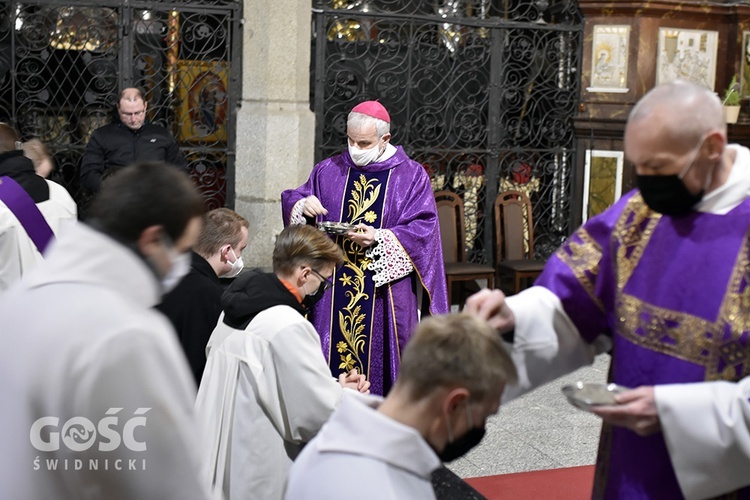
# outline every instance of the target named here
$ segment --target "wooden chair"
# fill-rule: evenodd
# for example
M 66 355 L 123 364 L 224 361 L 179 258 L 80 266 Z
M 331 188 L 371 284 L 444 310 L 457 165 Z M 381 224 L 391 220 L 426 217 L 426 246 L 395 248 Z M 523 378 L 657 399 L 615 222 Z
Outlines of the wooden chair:
M 453 304 L 452 295 L 454 284 L 479 280 L 487 280 L 488 288 L 494 288 L 495 269 L 489 265 L 466 262 L 466 235 L 463 200 L 456 194 L 449 191 L 437 191 L 435 195 L 438 213 L 448 294 L 449 305 Z M 460 287 L 458 307 L 463 307 L 464 297 L 464 287 Z
M 522 291 L 522 280 L 535 279 L 542 271 L 546 262 L 534 259 L 533 250 L 534 242 L 532 208 L 529 198 L 523 192 L 510 190 L 498 194 L 494 204 L 495 234 L 497 273 L 498 284 L 502 287 L 503 277 L 510 277 L 512 287 L 506 291 L 514 294 Z

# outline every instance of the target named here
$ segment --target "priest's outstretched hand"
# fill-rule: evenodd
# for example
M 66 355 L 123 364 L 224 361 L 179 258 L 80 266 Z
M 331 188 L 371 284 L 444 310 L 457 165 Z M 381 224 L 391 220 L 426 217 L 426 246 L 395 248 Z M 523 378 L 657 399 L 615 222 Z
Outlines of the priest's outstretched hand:
M 477 316 L 486 321 L 501 334 L 512 330 L 515 326 L 515 317 L 511 309 L 507 306 L 505 294 L 499 290 L 482 289 L 468 298 L 463 311 Z

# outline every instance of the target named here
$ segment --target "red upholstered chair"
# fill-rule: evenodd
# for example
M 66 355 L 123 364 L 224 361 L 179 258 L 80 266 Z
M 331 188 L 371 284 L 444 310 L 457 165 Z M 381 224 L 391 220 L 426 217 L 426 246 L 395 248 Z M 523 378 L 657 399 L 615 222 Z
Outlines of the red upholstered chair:
M 463 307 L 465 288 L 460 284 L 477 280 L 487 280 L 488 288 L 494 288 L 495 269 L 488 265 L 466 262 L 466 235 L 463 200 L 457 194 L 449 191 L 437 191 L 435 197 L 437 206 L 445 267 L 449 304 L 453 304 L 452 295 L 454 285 L 460 285 L 458 306 Z
M 536 278 L 543 270 L 545 262 L 534 258 L 533 250 L 534 242 L 532 208 L 529 198 L 522 191 L 506 191 L 498 194 L 494 206 L 495 234 L 497 273 L 498 285 L 502 288 L 504 278 L 510 278 L 510 286 L 504 290 L 514 294 L 519 292 L 524 288 L 523 281 Z

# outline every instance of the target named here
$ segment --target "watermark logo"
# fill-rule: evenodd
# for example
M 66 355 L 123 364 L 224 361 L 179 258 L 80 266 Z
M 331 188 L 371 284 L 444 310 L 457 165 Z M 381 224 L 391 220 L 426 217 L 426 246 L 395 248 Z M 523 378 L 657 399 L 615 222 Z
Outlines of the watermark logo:
M 41 417 L 32 424 L 30 431 L 30 440 L 33 447 L 42 452 L 56 452 L 63 446 L 74 452 L 84 452 L 95 446 L 99 452 L 109 452 L 117 450 L 122 444 L 129 450 L 135 452 L 146 451 L 147 447 L 146 443 L 136 439 L 136 428 L 145 427 L 147 422 L 146 414 L 151 408 L 139 408 L 120 426 L 121 416 L 117 415 L 123 408 L 110 408 L 102 419 L 96 424 L 86 417 L 78 416 L 73 417 L 61 424 L 59 417 L 49 416 Z

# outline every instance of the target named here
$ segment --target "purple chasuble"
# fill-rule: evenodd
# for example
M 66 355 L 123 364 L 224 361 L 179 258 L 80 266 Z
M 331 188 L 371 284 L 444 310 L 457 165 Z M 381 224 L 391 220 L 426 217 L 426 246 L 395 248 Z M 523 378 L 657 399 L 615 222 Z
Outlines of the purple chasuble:
M 750 373 L 750 322 L 747 308 L 750 279 L 750 198 L 725 215 L 695 212 L 683 217 L 663 216 L 650 210 L 637 191 L 631 191 L 604 213 L 591 219 L 568 239 L 550 260 L 536 284 L 547 288 L 559 297 L 565 309 L 585 340 L 592 341 L 601 333 L 608 332 L 613 336 L 611 381 L 628 387 L 721 380 L 736 381 Z M 628 429 L 604 424 L 600 441 L 593 498 L 647 498 L 670 499 L 682 497 L 662 433 L 642 438 Z M 750 488 L 743 488 L 734 498 L 750 498 Z
M 281 194 L 284 225 L 289 225 L 293 207 L 300 200 L 311 195 L 318 197 L 328 213 L 322 220 L 361 223 L 392 232 L 414 266 L 414 272 L 376 288 L 365 250 L 343 237 L 334 237 L 344 251 L 346 262 L 335 271 L 333 278 L 334 286 L 314 307 L 310 318 L 321 337 L 323 352 L 334 376 L 355 367 L 369 379 L 372 394 L 385 395 L 397 377 L 401 353 L 418 321 L 416 288 L 421 286 L 426 291 L 422 300 L 429 300 L 431 314 L 448 313 L 446 286 L 436 205 L 428 176 L 420 164 L 409 159 L 399 145 L 394 156 L 386 160 L 361 167 L 355 165 L 347 152 L 325 160 L 315 166 L 307 182 L 299 188 L 285 191 Z

